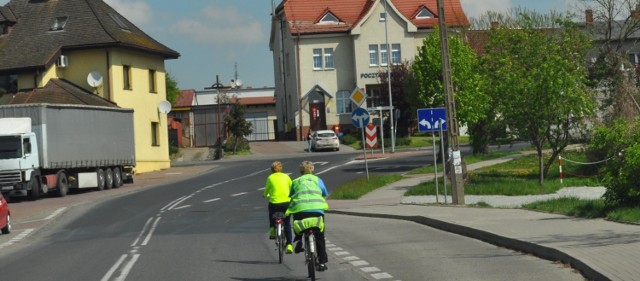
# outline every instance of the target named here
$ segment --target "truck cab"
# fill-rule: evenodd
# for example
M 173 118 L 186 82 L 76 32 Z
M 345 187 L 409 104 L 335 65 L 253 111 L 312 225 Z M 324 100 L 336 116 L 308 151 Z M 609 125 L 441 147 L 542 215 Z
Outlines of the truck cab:
M 0 191 L 4 194 L 11 196 L 26 196 L 29 189 L 29 184 L 34 177 L 39 177 L 38 172 L 40 167 L 37 140 L 35 135 L 30 128 L 31 122 L 30 118 L 4 118 L 0 120 Z

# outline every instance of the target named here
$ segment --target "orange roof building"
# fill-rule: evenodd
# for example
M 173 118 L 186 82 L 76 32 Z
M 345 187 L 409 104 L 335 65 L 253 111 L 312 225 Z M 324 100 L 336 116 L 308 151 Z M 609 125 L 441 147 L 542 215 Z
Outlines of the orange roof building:
M 437 0 L 315 0 L 283 0 L 273 11 L 270 45 L 274 60 L 276 110 L 278 114 L 278 135 L 300 140 L 306 131 L 333 128 L 337 126 L 348 131 L 352 126 L 351 113 L 358 105 L 352 103 L 350 97 L 355 88 L 363 90 L 368 97 L 363 107 L 381 106 L 381 87 L 378 74 L 386 71 L 388 65 L 413 60 L 424 38 L 438 27 L 439 17 Z M 460 0 L 444 0 L 444 17 L 448 26 L 455 29 L 469 26 L 469 21 L 462 8 Z

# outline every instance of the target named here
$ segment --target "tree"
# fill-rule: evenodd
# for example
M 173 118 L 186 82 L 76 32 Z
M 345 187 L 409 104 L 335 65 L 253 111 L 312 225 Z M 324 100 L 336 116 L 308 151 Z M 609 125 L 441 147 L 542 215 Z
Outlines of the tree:
M 238 146 L 244 137 L 252 133 L 252 124 L 245 119 L 245 106 L 239 103 L 239 99 L 235 97 L 235 102 L 231 106 L 230 110 L 225 114 L 225 120 L 226 126 L 229 132 L 233 137 L 234 144 L 233 145 L 233 153 L 236 153 Z
M 592 87 L 598 90 L 600 95 L 600 109 L 605 124 L 610 124 L 620 117 L 632 122 L 640 115 L 640 106 L 638 102 L 640 94 L 637 88 L 639 85 L 637 64 L 640 59 L 637 55 L 628 52 L 632 49 L 637 48 L 638 40 L 637 34 L 640 30 L 640 12 L 637 1 L 623 0 L 580 0 L 576 6 L 578 11 L 577 15 L 584 15 L 587 19 L 586 29 L 595 41 L 595 58 L 589 68 L 589 77 Z M 629 60 L 631 54 L 633 61 Z
M 389 104 L 388 94 L 389 84 L 389 76 L 391 77 L 391 90 L 392 100 L 394 108 L 400 110 L 400 115 L 397 121 L 397 125 L 395 129 L 400 137 L 404 137 L 408 136 L 415 110 L 412 106 L 408 98 L 407 87 L 411 78 L 409 62 L 403 62 L 402 64 L 392 65 L 389 74 L 385 71 L 379 72 L 379 81 L 381 85 L 381 97 L 377 104 L 384 106 L 388 106 Z M 385 126 L 386 128 L 390 128 L 390 126 Z M 393 118 L 388 119 L 392 120 Z
M 177 99 L 180 94 L 180 90 L 179 90 L 177 81 L 174 78 L 168 71 L 165 76 L 166 88 L 166 100 L 170 102 L 173 106 L 177 100 Z
M 527 13 L 513 14 L 509 19 L 518 24 L 518 28 L 506 28 L 502 25 L 489 31 L 489 41 L 482 59 L 485 81 L 492 87 L 485 87 L 486 91 L 498 103 L 499 113 L 509 130 L 518 136 L 529 141 L 537 150 L 540 176 L 539 183 L 543 184 L 545 176 L 559 153 L 563 151 L 576 135 L 586 118 L 592 114 L 594 105 L 592 93 L 586 85 L 586 54 L 590 46 L 588 37 L 565 17 L 549 18 L 543 21 L 537 20 L 545 17 L 531 16 Z M 546 144 L 553 150 L 551 156 L 545 163 L 542 155 Z
M 487 120 L 488 112 L 492 103 L 488 96 L 483 93 L 480 87 L 480 75 L 477 69 L 479 65 L 476 53 L 458 36 L 452 34 L 449 39 L 449 43 L 452 74 L 452 80 L 454 88 L 457 115 L 462 126 L 474 125 Z M 425 38 L 411 67 L 416 87 L 411 96 L 411 103 L 415 106 L 414 110 L 423 107 L 444 107 L 445 101 L 443 84 L 441 50 L 440 43 L 440 33 L 436 30 Z M 488 142 L 481 143 L 477 152 L 487 151 Z M 479 136 L 476 140 L 482 140 Z

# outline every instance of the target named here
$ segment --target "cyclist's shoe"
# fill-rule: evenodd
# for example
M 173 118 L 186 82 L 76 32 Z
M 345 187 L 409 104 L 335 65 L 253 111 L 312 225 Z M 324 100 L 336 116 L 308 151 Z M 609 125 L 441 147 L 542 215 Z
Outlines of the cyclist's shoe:
M 324 271 L 328 269 L 329 268 L 325 265 L 327 264 L 322 263 L 320 264 L 318 264 L 317 269 L 317 271 Z
M 293 252 L 293 248 L 292 244 L 287 244 L 286 247 L 286 254 L 292 254 Z
M 295 251 L 296 255 L 298 253 L 304 252 L 304 250 L 303 246 L 302 241 L 298 241 L 296 244 Z
M 269 234 L 269 239 L 274 240 L 275 238 L 275 229 L 274 227 L 270 227 Z

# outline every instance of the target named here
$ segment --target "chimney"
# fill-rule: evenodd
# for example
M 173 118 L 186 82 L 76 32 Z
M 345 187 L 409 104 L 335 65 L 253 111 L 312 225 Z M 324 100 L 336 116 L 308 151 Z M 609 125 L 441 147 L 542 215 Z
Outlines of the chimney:
M 491 24 L 491 29 L 498 29 L 500 26 L 499 22 L 495 21 L 492 21 Z
M 586 24 L 590 25 L 593 24 L 593 10 L 589 9 L 588 8 L 585 12 L 585 20 Z

